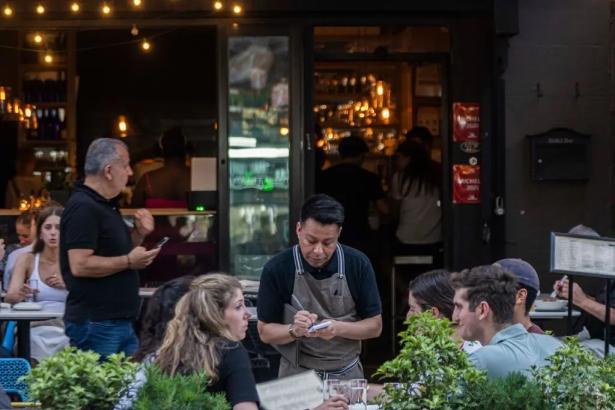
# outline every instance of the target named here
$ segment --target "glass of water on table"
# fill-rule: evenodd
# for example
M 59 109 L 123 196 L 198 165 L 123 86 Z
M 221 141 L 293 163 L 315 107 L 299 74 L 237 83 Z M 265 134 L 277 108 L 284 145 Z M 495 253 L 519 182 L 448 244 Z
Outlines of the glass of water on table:
M 356 410 L 363 410 L 367 409 L 367 390 L 368 384 L 366 379 L 352 379 L 348 382 L 350 388 L 349 393 L 347 397 L 349 401 L 349 409 Z
M 32 291 L 32 296 L 26 298 L 27 303 L 28 302 L 36 302 L 37 295 L 38 289 L 38 280 L 36 279 L 29 279 L 27 282 L 28 288 L 29 286 L 31 293 Z

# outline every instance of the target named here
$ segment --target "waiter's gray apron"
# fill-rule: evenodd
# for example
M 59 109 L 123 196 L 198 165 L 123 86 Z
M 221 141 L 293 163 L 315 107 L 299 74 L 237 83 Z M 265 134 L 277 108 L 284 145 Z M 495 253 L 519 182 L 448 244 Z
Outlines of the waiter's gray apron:
M 293 251 L 295 270 L 295 276 L 293 292 L 294 298 L 291 296 L 291 304 L 297 311 L 303 308 L 309 312 L 317 314 L 319 321 L 330 319 L 347 322 L 358 322 L 358 317 L 355 303 L 350 293 L 345 273 L 344 254 L 342 248 L 338 243 L 336 251 L 338 260 L 338 272 L 330 277 L 322 280 L 317 280 L 304 271 L 298 245 L 294 246 Z M 361 341 L 337 337 L 327 341 L 319 338 L 309 338 L 303 337 L 292 343 L 298 348 L 297 360 L 294 364 L 287 358 L 289 355 L 282 356 L 280 364 L 279 377 L 284 377 L 303 372 L 309 369 L 313 369 L 324 379 L 329 378 L 346 379 L 363 378 L 363 372 L 359 357 L 361 350 Z M 293 323 L 293 319 L 287 314 L 284 320 L 288 323 Z M 295 298 L 301 303 L 302 307 L 297 305 Z

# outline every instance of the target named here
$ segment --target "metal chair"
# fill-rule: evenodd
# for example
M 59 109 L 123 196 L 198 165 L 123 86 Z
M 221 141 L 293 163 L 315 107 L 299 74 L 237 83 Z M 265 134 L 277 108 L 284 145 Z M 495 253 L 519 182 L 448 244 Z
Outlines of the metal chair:
M 14 351 L 15 334 L 15 330 L 17 325 L 17 321 L 7 321 L 4 335 L 1 346 L 7 354 L 13 355 Z
M 30 364 L 27 360 L 20 358 L 2 358 L 0 361 L 0 383 L 8 395 L 8 392 L 19 396 L 21 402 L 27 402 L 29 394 L 27 384 L 24 382 L 19 380 L 21 376 L 27 375 L 31 370 Z

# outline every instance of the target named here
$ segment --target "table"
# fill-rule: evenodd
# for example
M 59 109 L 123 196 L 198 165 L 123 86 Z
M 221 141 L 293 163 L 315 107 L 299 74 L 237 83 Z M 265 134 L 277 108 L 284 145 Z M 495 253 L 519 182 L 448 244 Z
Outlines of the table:
M 531 310 L 528 316 L 532 319 L 563 319 L 568 317 L 568 310 L 546 311 L 541 311 Z M 581 314 L 581 312 L 577 310 L 572 310 L 571 317 L 579 317 Z
M 18 356 L 30 361 L 30 321 L 38 321 L 51 319 L 62 318 L 65 312 L 43 310 L 35 311 L 25 311 L 9 309 L 0 309 L 0 320 L 11 321 L 17 321 L 17 356 Z

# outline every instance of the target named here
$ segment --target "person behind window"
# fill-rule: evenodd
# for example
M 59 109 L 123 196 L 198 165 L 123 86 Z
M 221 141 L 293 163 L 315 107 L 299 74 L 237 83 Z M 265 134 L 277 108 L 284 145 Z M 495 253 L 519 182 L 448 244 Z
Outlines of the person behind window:
M 22 197 L 28 197 L 32 195 L 36 196 L 40 194 L 44 187 L 42 177 L 34 175 L 35 165 L 36 160 L 32 148 L 22 148 L 18 153 L 18 165 L 17 174 L 8 182 L 5 197 L 5 206 L 8 208 L 19 208 L 19 202 Z
M 164 167 L 146 173 L 138 180 L 133 196 L 132 207 L 161 208 L 187 208 L 187 194 L 190 190 L 190 184 L 191 180 L 190 169 L 186 164 L 187 149 L 184 135 L 178 126 L 165 131 L 160 140 L 160 145 L 164 159 Z

